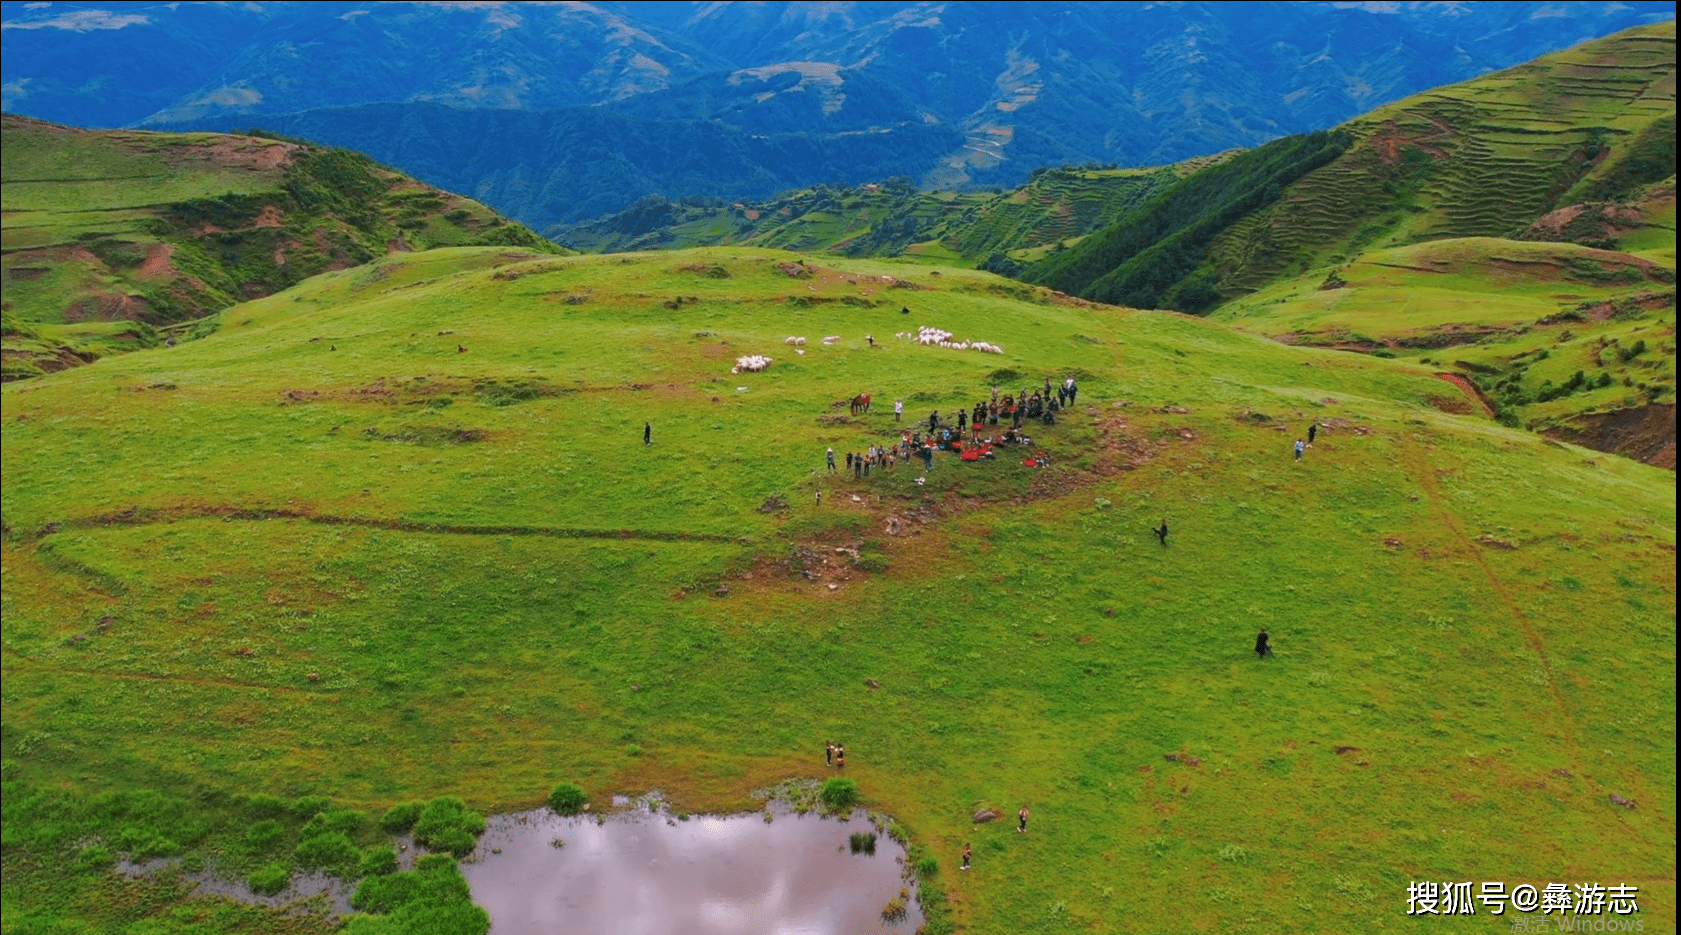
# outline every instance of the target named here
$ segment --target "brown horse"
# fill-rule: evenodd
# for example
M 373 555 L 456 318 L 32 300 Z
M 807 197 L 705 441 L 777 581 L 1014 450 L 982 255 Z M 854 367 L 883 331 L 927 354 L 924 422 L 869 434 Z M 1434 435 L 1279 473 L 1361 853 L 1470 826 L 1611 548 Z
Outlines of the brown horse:
M 856 395 L 851 401 L 850 406 L 850 411 L 853 416 L 863 412 L 867 413 L 869 409 L 871 400 L 871 395 L 867 393 Z

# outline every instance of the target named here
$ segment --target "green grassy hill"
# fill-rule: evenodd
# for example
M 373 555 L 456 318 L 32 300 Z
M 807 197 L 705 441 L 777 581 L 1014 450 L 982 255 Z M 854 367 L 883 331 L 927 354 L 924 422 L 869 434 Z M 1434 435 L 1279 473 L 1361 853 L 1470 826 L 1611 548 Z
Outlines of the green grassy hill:
M 1068 167 L 1039 170 L 1028 184 L 1007 192 L 916 192 L 908 181 L 851 188 L 823 186 L 789 192 L 772 199 L 730 205 L 718 200 L 646 198 L 620 214 L 555 231 L 558 242 L 589 253 L 727 245 L 767 247 L 859 257 L 911 256 L 963 267 L 983 263 L 1008 271 L 1072 244 L 1088 234 L 1112 224 L 1126 212 L 1196 172 L 1233 156 L 1227 153 L 1146 169 Z
M 6 925 L 19 931 L 316 930 L 320 921 L 182 900 L 176 881 L 132 881 L 107 869 L 114 853 L 175 855 L 237 878 L 319 861 L 309 828 L 346 827 L 338 873 L 357 878 L 356 848 L 390 840 L 359 813 L 450 794 L 477 811 L 532 807 L 561 779 L 581 783 L 594 799 L 659 788 L 686 811 L 751 807 L 751 791 L 791 776 L 823 776 L 822 741 L 844 740 L 859 790 L 939 866 L 921 885 L 932 932 L 1325 932 L 1404 927 L 1411 880 L 1635 883 L 1648 931 L 1675 919 L 1675 489 L 1671 473 L 1456 413 L 1468 401 L 1428 364 L 1291 346 L 1204 319 L 1094 305 L 977 271 L 735 248 L 549 259 L 510 249 L 460 248 L 391 256 L 228 309 L 204 340 L 127 355 L 0 389 Z M 1014 457 L 843 477 L 825 472 L 822 458 L 899 437 L 888 402 L 904 398 L 910 420 L 1065 375 L 1080 380 L 1078 405 L 1032 435 L 1054 462 L 1039 470 Z M 891 336 L 924 324 L 1003 346 L 1002 356 L 919 345 Z M 1032 805 L 1031 834 L 972 814 Z M 1481 913 L 1455 929 L 1510 932 L 1511 918 Z M 1260 627 L 1272 631 L 1277 657 L 1257 662 L 1250 648 Z M 1289 446 L 1312 422 L 1320 434 L 1299 464 Z M 775 358 L 763 373 L 730 373 L 747 353 Z M 872 391 L 875 409 L 852 417 L 842 401 Z M 398 917 L 376 915 L 352 931 L 390 931 Z M 463 909 L 443 931 L 484 931 Z M 975 870 L 955 872 L 964 841 L 975 843 Z M 1165 516 L 1173 532 L 1165 548 L 1149 532 Z
M 1427 92 L 1384 107 L 1343 127 L 1360 141 L 1347 155 L 1291 187 L 1274 207 L 1233 228 L 1211 251 L 1208 261 L 1223 295 L 1241 294 L 1317 267 L 1342 264 L 1371 249 L 1446 238 L 1515 236 L 1546 214 L 1577 203 L 1615 200 L 1674 175 L 1675 26 L 1671 23 L 1633 29 L 1488 76 Z M 1667 137 L 1667 160 L 1650 152 Z
M 354 266 L 390 252 L 456 245 L 516 245 L 542 253 L 558 252 L 553 245 L 478 203 L 419 183 L 357 154 L 262 137 L 82 130 L 4 114 L 0 238 L 5 314 L 4 376 L 8 381 L 82 363 L 95 357 L 195 334 L 179 326 L 244 300 L 273 293 L 321 272 Z

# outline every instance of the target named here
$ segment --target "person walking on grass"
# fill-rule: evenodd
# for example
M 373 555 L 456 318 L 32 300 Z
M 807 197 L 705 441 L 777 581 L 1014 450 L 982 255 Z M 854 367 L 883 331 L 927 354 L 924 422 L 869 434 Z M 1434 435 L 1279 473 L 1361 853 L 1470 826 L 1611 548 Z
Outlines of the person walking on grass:
M 1309 447 L 1311 447 L 1316 439 L 1318 424 L 1316 423 L 1311 423 L 1308 429 L 1307 442 Z
M 894 414 L 895 422 L 901 421 L 904 408 L 904 403 L 903 399 L 896 399 L 894 403 Z
M 970 868 L 972 849 L 970 842 L 965 842 L 962 851 L 962 864 L 960 869 L 965 871 Z
M 1262 629 L 1256 637 L 1255 648 L 1258 659 L 1265 659 L 1273 654 L 1269 641 L 1269 636 L 1266 630 Z
M 1305 446 L 1305 442 L 1299 437 L 1295 442 L 1293 448 L 1295 461 L 1299 463 L 1302 459 Z
M 645 446 L 651 445 L 651 423 L 645 422 L 644 433 L 644 442 Z
M 1018 833 L 1026 833 L 1030 811 L 1028 806 L 1024 804 L 1018 812 Z
M 1160 526 L 1152 530 L 1159 540 L 1163 547 L 1167 546 L 1169 531 L 1168 523 L 1164 517 Z
M 832 447 L 828 447 L 826 454 L 827 468 L 829 473 L 834 473 L 837 471 L 836 458 Z

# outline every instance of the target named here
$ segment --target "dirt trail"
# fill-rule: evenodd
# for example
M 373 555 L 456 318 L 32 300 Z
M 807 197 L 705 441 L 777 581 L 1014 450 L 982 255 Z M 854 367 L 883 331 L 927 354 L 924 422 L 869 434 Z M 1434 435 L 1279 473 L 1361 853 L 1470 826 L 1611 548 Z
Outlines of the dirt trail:
M 39 665 L 32 661 L 27 670 L 32 674 L 49 673 L 96 678 L 112 678 L 133 680 L 174 682 L 204 687 L 251 689 L 287 694 L 323 694 L 329 690 L 315 692 L 279 685 L 215 677 L 73 668 Z M 6 667 L 0 669 L 0 676 L 9 678 L 16 671 L 22 668 Z
M 1472 560 L 1481 571 L 1489 586 L 1521 628 L 1528 643 L 1539 658 L 1564 727 L 1573 767 L 1580 762 L 1578 732 L 1541 638 L 1510 593 L 1488 565 L 1482 547 L 1466 534 L 1458 516 L 1447 508 L 1439 487 L 1436 471 L 1431 466 L 1422 443 L 1403 442 L 1403 462 L 1407 471 L 1424 492 L 1429 506 L 1439 522 L 1455 540 L 1455 552 Z
M 712 534 L 623 529 L 619 530 L 531 526 L 488 526 L 433 523 L 388 518 L 326 514 L 296 509 L 242 508 L 219 506 L 181 506 L 169 508 L 132 510 L 77 518 L 49 523 L 34 532 L 21 534 L 23 541 L 36 541 L 66 529 L 87 529 L 120 526 L 138 526 L 194 519 L 217 518 L 232 521 L 297 520 L 328 525 L 341 525 L 402 531 L 463 535 L 508 535 L 576 539 L 637 540 L 675 542 L 714 542 L 750 544 L 753 539 Z
M 1457 387 L 1472 405 L 1485 416 L 1491 419 L 1495 418 L 1496 413 L 1493 407 L 1479 389 L 1469 380 L 1461 375 L 1448 372 L 1436 372 L 1434 376 Z

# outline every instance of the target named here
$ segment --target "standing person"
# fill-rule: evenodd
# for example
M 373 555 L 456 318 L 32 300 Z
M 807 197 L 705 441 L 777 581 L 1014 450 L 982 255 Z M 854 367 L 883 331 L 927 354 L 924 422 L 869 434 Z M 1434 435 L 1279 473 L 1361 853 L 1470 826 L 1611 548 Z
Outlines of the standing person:
M 896 399 L 894 403 L 894 413 L 895 421 L 897 422 L 901 421 L 904 405 L 903 399 Z
M 1269 636 L 1266 630 L 1262 629 L 1257 636 L 1255 646 L 1255 652 L 1260 660 L 1272 655 L 1272 651 L 1269 641 Z
M 1018 833 L 1026 833 L 1030 811 L 1028 806 L 1024 804 L 1018 812 Z
M 836 756 L 835 766 L 839 769 L 844 769 L 845 763 L 845 750 L 843 744 L 836 744 L 835 750 Z
M 934 410 L 930 415 L 928 422 L 929 426 L 928 431 L 931 436 L 937 429 L 939 418 L 939 414 L 937 410 Z
M 827 450 L 826 455 L 827 467 L 828 473 L 834 473 L 837 469 L 835 454 L 831 446 Z
M 1044 381 L 1043 388 L 1044 394 L 1043 392 L 1044 398 L 1048 399 L 1051 395 L 1052 385 L 1048 375 Z
M 991 389 L 991 400 L 995 405 L 998 401 L 999 395 L 999 390 L 997 385 L 993 385 Z
M 822 493 L 821 489 L 815 490 L 815 505 L 820 507 L 822 502 Z
M 1317 422 L 1309 425 L 1307 440 L 1308 444 L 1311 447 L 1316 438 L 1318 426 Z
M 644 433 L 644 442 L 645 446 L 651 445 L 651 423 L 645 422 Z
M 967 871 L 970 867 L 972 850 L 970 842 L 965 842 L 962 851 L 962 864 L 960 869 Z
M 850 451 L 846 454 L 845 459 L 846 469 L 851 470 L 853 466 L 854 456 Z
M 1158 537 L 1162 546 L 1166 548 L 1169 532 L 1169 528 L 1165 517 L 1159 527 L 1153 530 L 1154 534 Z
M 826 741 L 826 765 L 832 767 L 834 763 L 835 747 L 833 742 Z
M 1302 460 L 1305 444 L 1300 437 L 1295 442 L 1293 447 L 1294 453 L 1294 460 L 1298 462 Z
M 855 454 L 852 457 L 852 465 L 856 479 L 862 479 L 863 459 L 861 455 Z
M 1074 379 L 1070 377 L 1067 382 L 1068 396 L 1068 401 L 1069 405 L 1073 405 L 1077 397 L 1078 387 Z
M 960 409 L 957 416 L 957 429 L 960 435 L 965 431 L 967 418 L 967 411 Z

